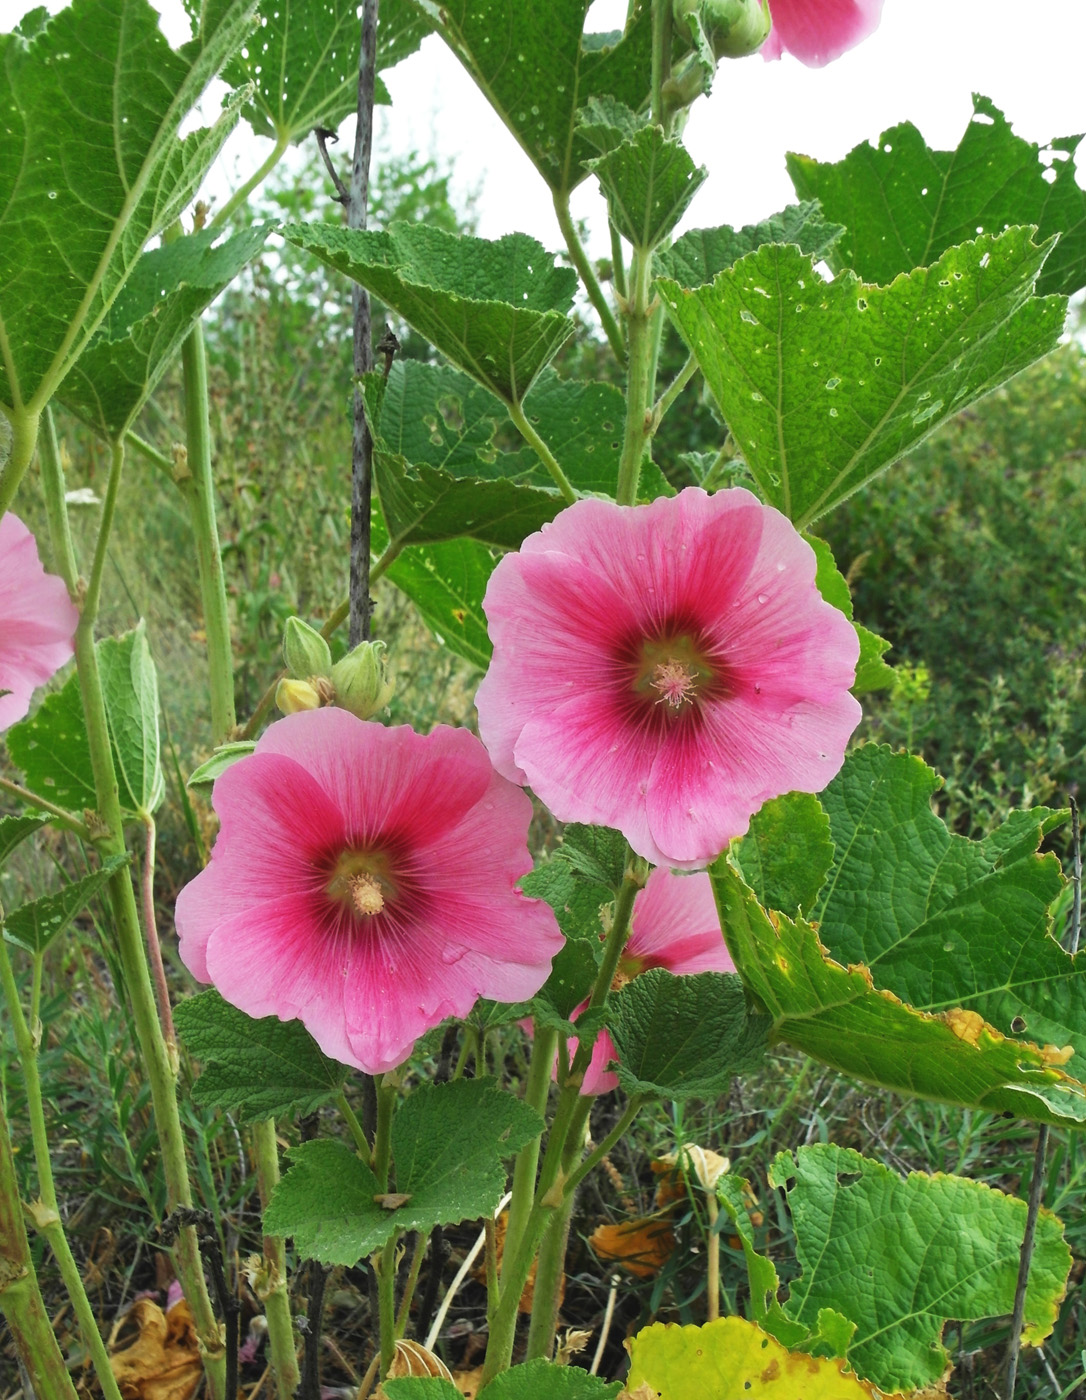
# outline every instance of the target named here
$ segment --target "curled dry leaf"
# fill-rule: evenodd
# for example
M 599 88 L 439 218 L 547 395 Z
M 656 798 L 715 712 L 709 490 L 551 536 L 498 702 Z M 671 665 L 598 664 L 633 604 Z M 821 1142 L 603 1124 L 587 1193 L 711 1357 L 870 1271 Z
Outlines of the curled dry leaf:
M 636 1218 L 616 1224 L 601 1224 L 590 1237 L 588 1242 L 600 1260 L 618 1262 L 629 1272 L 639 1278 L 652 1278 L 664 1267 L 675 1248 L 675 1238 L 666 1215 L 657 1215 Z
M 482 1366 L 466 1371 L 458 1371 L 453 1374 L 453 1383 L 467 1400 L 476 1400 L 482 1387 L 483 1367 Z
M 151 1298 L 138 1298 L 127 1316 L 135 1322 L 139 1335 L 133 1344 L 110 1358 L 114 1376 L 124 1400 L 191 1400 L 203 1375 L 196 1333 L 188 1303 L 183 1298 L 164 1312 Z
M 394 1379 L 415 1377 L 454 1380 L 453 1375 L 442 1360 L 435 1354 L 419 1343 L 408 1339 L 400 1339 L 395 1342 L 395 1354 L 389 1369 L 387 1379 Z
M 679 1152 L 667 1154 L 658 1160 L 660 1166 L 679 1172 L 691 1170 L 702 1189 L 708 1192 L 714 1189 L 719 1178 L 730 1170 L 730 1160 L 713 1151 L 692 1143 L 685 1143 Z M 655 1171 L 658 1164 L 653 1163 Z

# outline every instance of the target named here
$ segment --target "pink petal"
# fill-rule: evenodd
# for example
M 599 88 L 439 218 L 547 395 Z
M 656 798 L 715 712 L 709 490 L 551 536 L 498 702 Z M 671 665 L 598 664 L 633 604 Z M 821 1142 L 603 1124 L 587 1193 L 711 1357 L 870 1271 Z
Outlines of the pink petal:
M 663 867 L 656 867 L 635 899 L 626 953 L 640 962 L 644 968 L 661 967 L 676 975 L 688 975 L 707 971 L 730 972 L 736 970 L 722 936 L 719 916 L 709 876 L 703 872 L 680 876 Z
M 880 22 L 883 0 L 769 0 L 774 27 L 761 52 L 766 59 L 778 59 L 784 51 L 792 53 L 807 66 L 821 67 L 837 58 L 872 34 Z
M 0 731 L 27 715 L 33 690 L 44 683 L 71 658 L 78 615 L 60 578 L 47 574 L 40 563 L 33 535 L 18 517 L 8 512 L 0 520 L 0 689 L 11 693 L 0 697 Z

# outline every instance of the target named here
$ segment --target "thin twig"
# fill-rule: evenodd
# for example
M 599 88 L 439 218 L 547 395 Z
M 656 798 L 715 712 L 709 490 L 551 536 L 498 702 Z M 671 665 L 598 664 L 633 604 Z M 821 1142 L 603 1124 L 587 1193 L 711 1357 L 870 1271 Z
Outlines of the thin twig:
M 333 199 L 345 206 L 349 204 L 350 194 L 338 173 L 327 150 L 327 141 L 338 142 L 338 134 L 333 130 L 317 127 L 314 133 L 322 160 L 336 190 Z
M 1073 871 L 1072 879 L 1073 891 L 1073 900 L 1069 946 L 1068 951 L 1072 954 L 1078 953 L 1081 931 L 1082 905 L 1082 861 L 1080 811 L 1075 796 L 1070 796 L 1069 801 L 1072 817 Z
M 308 1259 L 309 1284 L 301 1379 L 297 1394 L 301 1400 L 320 1400 L 320 1350 L 324 1297 L 327 1274 L 325 1269 L 317 1260 Z
M 593 1375 L 597 1374 L 604 1354 L 612 1322 L 620 1279 L 618 1275 L 613 1275 L 610 1282 L 610 1288 L 604 1315 L 601 1326 L 600 1336 L 589 1373 Z
M 0 778 L 0 789 L 27 805 L 33 806 L 55 818 L 59 822 L 86 841 L 91 839 L 90 833 L 86 825 L 73 813 L 50 802 L 11 780 Z
M 484 1226 L 464 1260 L 443 1300 L 425 1341 L 424 1345 L 428 1350 L 432 1350 L 437 1341 L 446 1316 L 457 1293 L 486 1242 L 486 1230 Z M 494 1213 L 494 1219 L 505 1209 L 511 1198 L 511 1193 L 505 1193 Z
M 1037 1222 L 1045 1181 L 1046 1158 L 1049 1138 L 1049 1126 L 1043 1123 L 1039 1129 L 1028 1201 L 1025 1231 L 1020 1253 L 1020 1260 L 1007 1354 L 1005 1400 L 1014 1400 L 1022 1333 L 1025 1317 L 1026 1297 Z
M 176 1069 L 178 1053 L 168 985 L 163 962 L 161 944 L 158 935 L 154 901 L 154 879 L 156 848 L 156 825 L 151 814 L 144 814 L 143 821 L 145 832 L 145 848 L 141 884 L 141 898 L 143 907 L 144 927 L 150 965 L 158 1003 L 164 1038 L 171 1063 Z

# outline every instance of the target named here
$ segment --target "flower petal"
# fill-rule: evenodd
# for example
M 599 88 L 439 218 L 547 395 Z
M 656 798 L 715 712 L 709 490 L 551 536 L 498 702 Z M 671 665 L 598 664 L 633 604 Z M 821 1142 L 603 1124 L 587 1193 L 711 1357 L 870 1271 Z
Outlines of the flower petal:
M 837 58 L 872 34 L 880 22 L 883 0 L 770 0 L 773 28 L 761 51 L 765 59 L 778 59 L 784 51 L 792 53 L 807 66 L 821 67 Z
M 643 968 L 660 967 L 678 976 L 711 971 L 727 972 L 736 970 L 722 935 L 719 916 L 709 876 L 703 872 L 680 876 L 662 866 L 652 871 L 644 888 L 635 898 L 626 953 L 642 962 Z

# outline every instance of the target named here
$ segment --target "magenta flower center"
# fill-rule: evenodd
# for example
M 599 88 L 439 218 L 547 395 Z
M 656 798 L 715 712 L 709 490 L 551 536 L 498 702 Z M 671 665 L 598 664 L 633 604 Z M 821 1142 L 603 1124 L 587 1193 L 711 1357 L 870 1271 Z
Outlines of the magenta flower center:
M 394 901 L 398 892 L 398 883 L 393 877 L 391 859 L 382 851 L 348 851 L 340 853 L 325 888 L 327 895 L 335 902 L 354 912 L 359 917 L 369 919 L 383 912 L 388 904 Z

